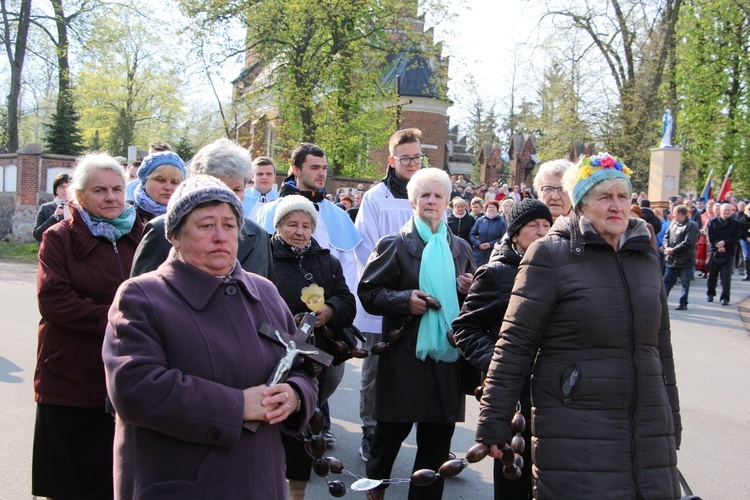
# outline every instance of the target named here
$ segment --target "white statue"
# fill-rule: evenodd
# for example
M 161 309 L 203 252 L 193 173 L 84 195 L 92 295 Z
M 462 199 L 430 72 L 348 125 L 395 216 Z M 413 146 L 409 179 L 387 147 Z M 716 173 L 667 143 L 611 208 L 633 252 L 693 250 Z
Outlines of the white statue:
M 295 357 L 300 354 L 317 354 L 320 352 L 316 350 L 308 351 L 298 349 L 294 340 L 290 340 L 288 343 L 284 341 L 279 331 L 276 329 L 275 334 L 281 344 L 285 346 L 286 350 L 285 356 L 279 361 L 272 379 L 268 386 L 273 386 L 280 382 L 291 369 Z
M 665 111 L 663 118 L 663 125 L 662 138 L 660 144 L 660 148 L 673 148 L 672 141 L 672 136 L 673 132 L 674 122 L 673 118 L 671 114 L 671 111 L 668 107 Z

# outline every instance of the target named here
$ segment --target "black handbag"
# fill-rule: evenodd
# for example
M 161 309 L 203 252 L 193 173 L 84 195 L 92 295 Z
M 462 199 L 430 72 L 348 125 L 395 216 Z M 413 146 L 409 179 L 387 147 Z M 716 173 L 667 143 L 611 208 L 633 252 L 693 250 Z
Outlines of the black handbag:
M 315 346 L 334 356 L 333 365 L 339 365 L 344 362 L 353 357 L 352 350 L 358 346 L 358 340 L 364 344 L 366 339 L 358 328 L 352 325 L 346 327 L 335 329 L 325 326 L 322 328 L 323 334 L 315 336 L 311 341 Z M 303 276 L 306 280 L 312 284 L 317 284 L 312 274 L 301 266 L 294 266 Z M 345 343 L 346 349 L 336 346 L 335 341 L 339 341 Z
M 703 500 L 698 496 L 693 494 L 682 473 L 677 469 L 679 477 L 679 481 L 681 488 L 684 493 L 685 494 L 681 496 L 681 500 Z

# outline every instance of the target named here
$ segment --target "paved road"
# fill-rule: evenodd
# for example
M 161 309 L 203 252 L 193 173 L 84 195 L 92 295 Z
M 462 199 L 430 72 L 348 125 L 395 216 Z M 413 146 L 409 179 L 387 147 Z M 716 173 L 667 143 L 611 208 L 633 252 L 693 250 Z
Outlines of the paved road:
M 750 381 L 750 337 L 743 324 L 736 305 L 725 307 L 704 303 L 705 280 L 693 282 L 692 300 L 689 311 L 672 313 L 673 340 L 681 399 L 684 430 L 682 448 L 678 453 L 680 467 L 695 492 L 707 500 L 750 499 L 750 411 L 748 385 Z M 33 400 L 33 373 L 35 361 L 36 329 L 39 318 L 35 295 L 35 267 L 0 262 L 0 403 L 0 500 L 30 499 L 30 460 L 35 406 Z M 333 430 L 338 440 L 328 454 L 342 460 L 346 468 L 357 474 L 364 474 L 364 465 L 357 452 L 360 437 L 358 407 L 359 362 L 351 361 L 341 387 L 332 398 Z M 448 481 L 444 499 L 483 499 L 492 497 L 492 463 L 487 459 L 464 471 L 461 475 Z M 452 448 L 460 457 L 473 443 L 473 425 L 476 420 L 477 403 L 470 397 L 467 401 L 467 422 L 457 427 Z M 394 469 L 394 477 L 407 478 L 415 451 L 414 435 L 407 440 Z M 331 498 L 322 479 L 313 476 L 307 497 L 314 500 Z M 735 297 L 747 297 L 750 293 L 750 284 L 741 282 L 736 276 L 733 285 Z M 406 498 L 407 485 L 393 485 L 389 490 L 389 498 Z M 362 493 L 348 493 L 346 497 L 365 498 Z M 673 294 L 670 304 L 674 308 L 677 296 Z M 341 477 L 349 485 L 353 478 Z

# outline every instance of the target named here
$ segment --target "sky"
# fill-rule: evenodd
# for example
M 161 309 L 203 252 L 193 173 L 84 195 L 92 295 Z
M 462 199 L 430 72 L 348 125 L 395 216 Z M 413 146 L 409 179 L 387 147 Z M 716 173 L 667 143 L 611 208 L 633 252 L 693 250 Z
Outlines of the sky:
M 514 63 L 518 71 L 516 76 L 518 91 L 523 95 L 527 87 L 522 83 L 534 77 L 534 69 L 531 62 L 536 59 L 533 49 L 541 35 L 537 26 L 540 15 L 539 2 L 524 0 L 464 0 L 465 8 L 455 4 L 454 11 L 458 11 L 456 17 L 444 27 L 435 26 L 435 38 L 444 42 L 444 55 L 450 56 L 449 77 L 449 97 L 455 102 L 448 111 L 452 125 L 465 119 L 473 96 L 478 95 L 486 102 L 495 102 L 499 113 L 507 113 L 512 78 L 511 74 Z M 472 75 L 477 89 L 476 95 L 466 80 Z

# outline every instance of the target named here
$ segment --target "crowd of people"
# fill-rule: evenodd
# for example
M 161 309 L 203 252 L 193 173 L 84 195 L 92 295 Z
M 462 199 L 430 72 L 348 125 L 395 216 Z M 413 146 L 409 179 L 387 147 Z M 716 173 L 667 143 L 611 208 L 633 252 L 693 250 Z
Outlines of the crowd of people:
M 719 277 L 722 282 L 721 304 L 727 305 L 738 247 L 744 252 L 743 268 L 750 277 L 750 215 L 728 203 L 693 207 L 691 198 L 676 200 L 670 212 L 650 208 L 648 201 L 632 193 L 629 168 L 610 154 L 542 163 L 531 186 L 476 185 L 435 168 L 424 168 L 420 130 L 402 129 L 391 135 L 386 176 L 369 188 L 327 194 L 328 161 L 322 148 L 303 142 L 291 154 L 287 177 L 275 188 L 277 165 L 224 138 L 205 146 L 186 164 L 166 143 L 156 142 L 141 163 L 124 165 L 103 152 L 81 156 L 73 173 L 54 180 L 55 200 L 40 207 L 35 236 L 40 240 L 38 286 L 41 317 L 34 388 L 37 408 L 33 450 L 32 494 L 55 499 L 158 498 L 304 498 L 313 463 L 300 436 L 313 413 L 323 413 L 325 441 L 333 444 L 328 400 L 340 384 L 350 352 L 340 350 L 351 330 L 364 338 L 359 399 L 362 436 L 359 451 L 370 479 L 388 480 L 406 437 L 416 425 L 417 450 L 412 470 L 437 469 L 449 458 L 455 425 L 465 419 L 465 396 L 482 383 L 477 439 L 497 460 L 512 437 L 511 419 L 517 410 L 527 419 L 520 480 L 509 480 L 499 459 L 494 464 L 495 499 L 562 498 L 661 498 L 680 498 L 676 460 L 681 428 L 666 297 L 679 278 L 683 287 L 678 309 L 687 309 L 689 286 L 695 272 L 707 272 L 707 299 L 713 302 Z M 427 486 L 409 485 L 408 499 L 441 499 L 444 477 Z M 309 337 L 297 330 L 301 316 L 312 311 L 315 317 Z M 387 481 L 366 492 L 370 500 L 386 497 Z M 330 366 L 315 365 L 320 351 L 332 355 Z

